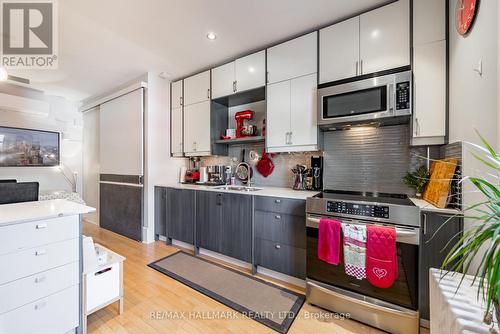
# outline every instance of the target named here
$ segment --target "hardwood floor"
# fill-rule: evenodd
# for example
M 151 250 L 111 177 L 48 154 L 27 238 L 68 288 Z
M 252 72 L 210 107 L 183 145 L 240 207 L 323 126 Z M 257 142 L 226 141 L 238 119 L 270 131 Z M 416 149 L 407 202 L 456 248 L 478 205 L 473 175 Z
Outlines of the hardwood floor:
M 205 319 L 216 312 L 228 312 L 232 314 L 233 310 L 214 300 L 148 267 L 147 264 L 178 251 L 178 248 L 169 246 L 160 241 L 147 245 L 136 242 L 88 223 L 84 223 L 84 234 L 93 237 L 94 241 L 126 257 L 124 265 L 124 286 L 125 302 L 123 315 L 118 315 L 117 303 L 88 316 L 88 333 L 93 334 L 124 333 L 135 333 L 139 334 L 154 333 L 198 333 L 202 334 L 213 333 L 246 333 L 251 334 L 266 333 L 275 334 L 276 332 L 265 326 L 238 313 L 233 318 Z M 290 329 L 289 333 L 371 334 L 383 332 L 352 320 L 331 318 L 332 314 L 305 303 Z M 319 315 L 330 316 L 319 319 Z M 287 288 L 298 289 L 285 284 Z M 189 314 L 197 316 L 189 318 Z

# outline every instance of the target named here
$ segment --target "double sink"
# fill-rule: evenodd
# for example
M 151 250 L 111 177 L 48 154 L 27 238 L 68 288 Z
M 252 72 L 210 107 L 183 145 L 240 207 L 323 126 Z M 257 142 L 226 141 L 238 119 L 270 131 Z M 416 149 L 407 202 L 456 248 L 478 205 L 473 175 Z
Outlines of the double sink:
M 262 190 L 262 188 L 253 187 L 241 186 L 223 185 L 225 186 L 217 186 L 212 188 L 214 189 L 230 191 L 246 192 L 250 192 Z

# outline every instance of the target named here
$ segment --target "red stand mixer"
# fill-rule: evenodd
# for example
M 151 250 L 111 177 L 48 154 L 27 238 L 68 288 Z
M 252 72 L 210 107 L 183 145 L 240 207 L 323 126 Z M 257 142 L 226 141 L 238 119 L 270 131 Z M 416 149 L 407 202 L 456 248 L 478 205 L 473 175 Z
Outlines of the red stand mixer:
M 250 131 L 249 129 L 250 127 L 255 128 L 255 126 L 249 126 L 245 125 L 245 120 L 249 120 L 253 119 L 254 112 L 251 110 L 246 110 L 244 111 L 236 112 L 235 115 L 236 127 L 237 125 L 236 134 L 236 138 L 248 137 L 251 136 L 255 135 L 255 130 Z

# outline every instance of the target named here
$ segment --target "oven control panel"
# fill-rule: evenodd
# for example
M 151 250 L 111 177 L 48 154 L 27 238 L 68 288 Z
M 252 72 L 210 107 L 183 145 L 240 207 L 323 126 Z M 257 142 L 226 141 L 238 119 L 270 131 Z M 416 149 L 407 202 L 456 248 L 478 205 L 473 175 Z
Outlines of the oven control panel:
M 389 219 L 389 206 L 382 206 L 362 204 L 358 204 L 346 202 L 328 201 L 326 210 L 330 213 L 336 213 L 353 215 L 360 216 L 381 218 Z

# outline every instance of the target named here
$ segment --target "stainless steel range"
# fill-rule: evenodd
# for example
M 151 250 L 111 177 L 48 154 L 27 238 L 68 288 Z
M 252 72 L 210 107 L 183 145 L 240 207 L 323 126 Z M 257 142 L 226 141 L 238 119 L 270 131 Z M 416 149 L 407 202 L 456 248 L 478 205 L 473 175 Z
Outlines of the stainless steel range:
M 364 193 L 340 191 L 325 191 L 319 195 L 307 199 L 306 209 L 307 213 L 306 223 L 307 231 L 307 300 L 312 304 L 338 313 L 349 313 L 351 318 L 392 333 L 417 334 L 419 330 L 418 301 L 418 260 L 420 236 L 420 217 L 419 210 L 406 195 Z M 345 223 L 363 224 L 367 225 L 372 224 L 394 226 L 396 230 L 396 242 L 399 276 L 391 287 L 384 289 L 373 286 L 366 280 L 359 280 L 346 274 L 342 264 L 335 266 L 318 259 L 318 228 L 321 217 L 332 217 Z

